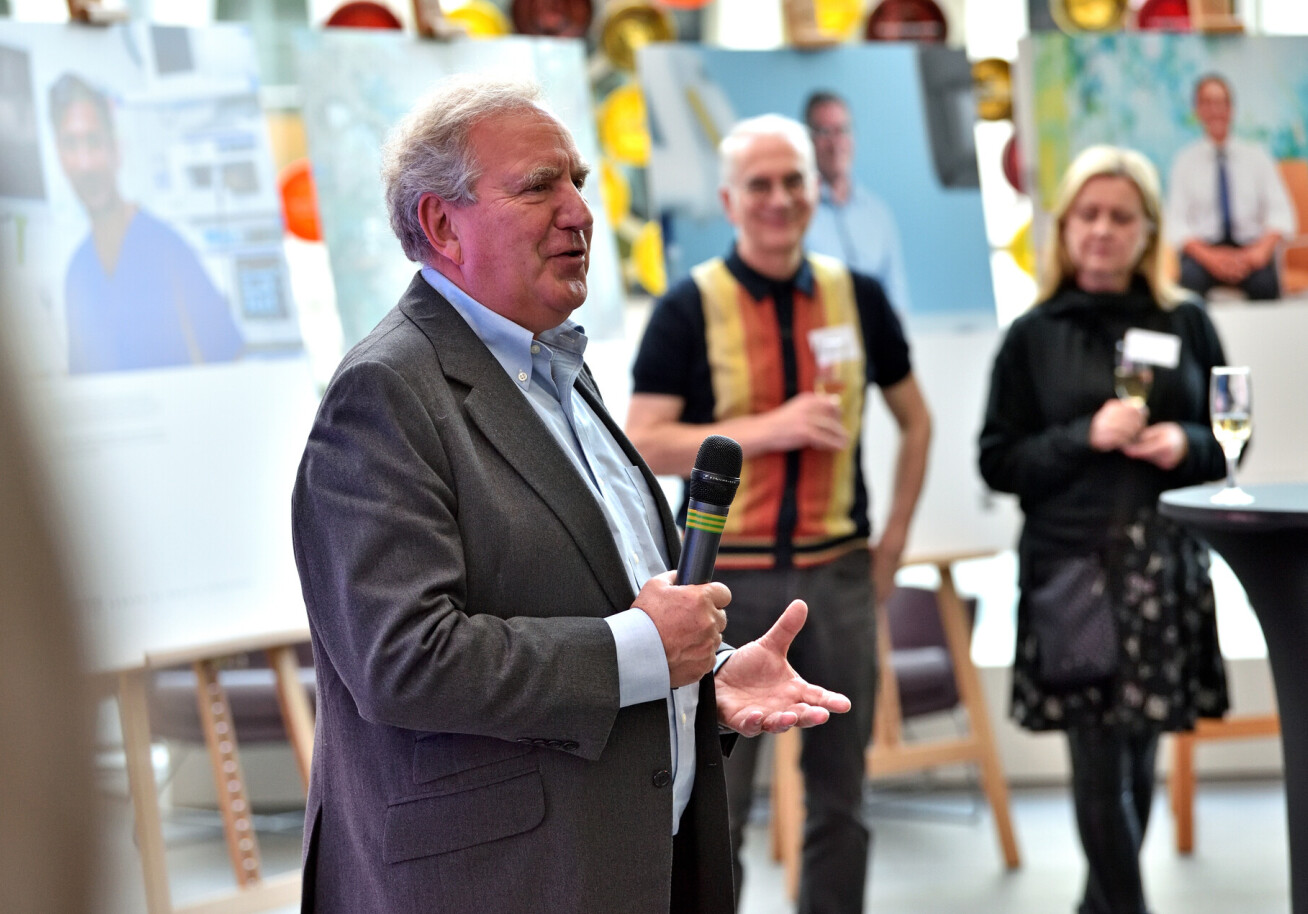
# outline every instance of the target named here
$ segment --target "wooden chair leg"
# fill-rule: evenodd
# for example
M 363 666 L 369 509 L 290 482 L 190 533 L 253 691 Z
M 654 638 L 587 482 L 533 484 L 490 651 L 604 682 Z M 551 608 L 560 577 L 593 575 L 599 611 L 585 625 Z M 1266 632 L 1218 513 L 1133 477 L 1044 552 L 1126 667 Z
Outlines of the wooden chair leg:
M 1274 713 L 1234 715 L 1219 720 L 1201 719 L 1193 731 L 1173 734 L 1173 757 L 1169 780 L 1169 797 L 1174 817 L 1177 852 L 1184 854 L 1192 853 L 1194 844 L 1194 799 L 1197 781 L 1194 760 L 1195 750 L 1200 741 L 1275 737 L 1280 735 L 1279 715 Z
M 1194 764 L 1194 750 L 1195 738 L 1193 733 L 1178 733 L 1173 736 L 1173 759 L 1169 781 L 1169 796 L 1174 818 L 1176 848 L 1179 853 L 1188 854 L 1193 851 L 1193 805 L 1195 785 Z
M 784 871 L 788 896 L 793 902 L 797 897 L 801 863 L 802 838 L 805 815 L 804 787 L 799 762 L 801 747 L 801 736 L 798 730 L 790 730 L 773 737 L 774 762 L 771 795 L 772 806 L 771 829 L 771 846 L 773 859 L 781 863 Z

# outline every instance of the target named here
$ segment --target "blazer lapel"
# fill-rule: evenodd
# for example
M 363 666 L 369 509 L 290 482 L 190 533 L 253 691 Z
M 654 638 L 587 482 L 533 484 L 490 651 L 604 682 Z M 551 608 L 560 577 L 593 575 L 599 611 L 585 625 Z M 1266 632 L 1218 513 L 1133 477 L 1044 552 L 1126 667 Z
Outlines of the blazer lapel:
M 466 416 L 480 429 L 490 443 L 533 489 L 567 529 L 615 607 L 626 609 L 634 598 L 626 567 L 610 534 L 607 521 L 590 488 L 521 392 L 515 387 L 499 363 L 454 308 L 418 274 L 400 301 L 400 310 L 422 330 L 432 344 L 445 377 L 470 388 L 463 404 Z

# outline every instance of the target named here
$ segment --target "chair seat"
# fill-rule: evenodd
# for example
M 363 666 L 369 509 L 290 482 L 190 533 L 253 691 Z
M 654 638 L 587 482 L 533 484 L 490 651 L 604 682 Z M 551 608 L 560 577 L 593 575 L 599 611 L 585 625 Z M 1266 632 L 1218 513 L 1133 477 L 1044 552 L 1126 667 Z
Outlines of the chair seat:
M 952 662 L 946 648 L 933 646 L 917 648 L 895 648 L 891 654 L 891 663 L 896 676 L 902 717 L 906 718 L 949 710 L 958 705 L 959 699 Z
M 235 729 L 241 744 L 283 741 L 287 740 L 287 728 L 282 716 L 277 694 L 275 672 L 269 668 L 222 669 L 218 679 L 227 694 Z M 202 743 L 204 736 L 197 708 L 195 672 L 188 668 L 161 670 L 152 675 L 148 691 L 151 732 L 155 737 Z M 314 670 L 310 667 L 300 667 L 299 679 L 313 702 L 316 692 Z

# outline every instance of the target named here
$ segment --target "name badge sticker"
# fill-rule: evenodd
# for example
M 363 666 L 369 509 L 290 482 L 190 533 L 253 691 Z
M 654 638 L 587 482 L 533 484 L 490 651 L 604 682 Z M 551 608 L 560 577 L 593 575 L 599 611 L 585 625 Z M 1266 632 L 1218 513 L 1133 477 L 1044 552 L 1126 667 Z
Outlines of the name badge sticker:
M 861 356 L 859 341 L 853 326 L 844 324 L 812 329 L 807 335 L 818 365 L 823 367 L 833 365 L 840 362 L 856 360 Z
M 1125 357 L 1132 361 L 1169 369 L 1175 369 L 1179 363 L 1181 341 L 1177 335 L 1138 328 L 1131 328 L 1125 332 L 1123 348 Z

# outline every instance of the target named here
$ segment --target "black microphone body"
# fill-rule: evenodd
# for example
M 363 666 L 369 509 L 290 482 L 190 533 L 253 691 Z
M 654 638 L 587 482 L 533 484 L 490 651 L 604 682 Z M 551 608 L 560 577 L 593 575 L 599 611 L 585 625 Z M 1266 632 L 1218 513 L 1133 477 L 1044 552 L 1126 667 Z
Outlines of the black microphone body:
M 740 481 L 739 477 L 743 459 L 740 445 L 731 438 L 712 434 L 701 444 L 689 482 L 686 527 L 675 581 L 677 585 L 706 583 L 712 580 L 717 553 L 728 511 Z

